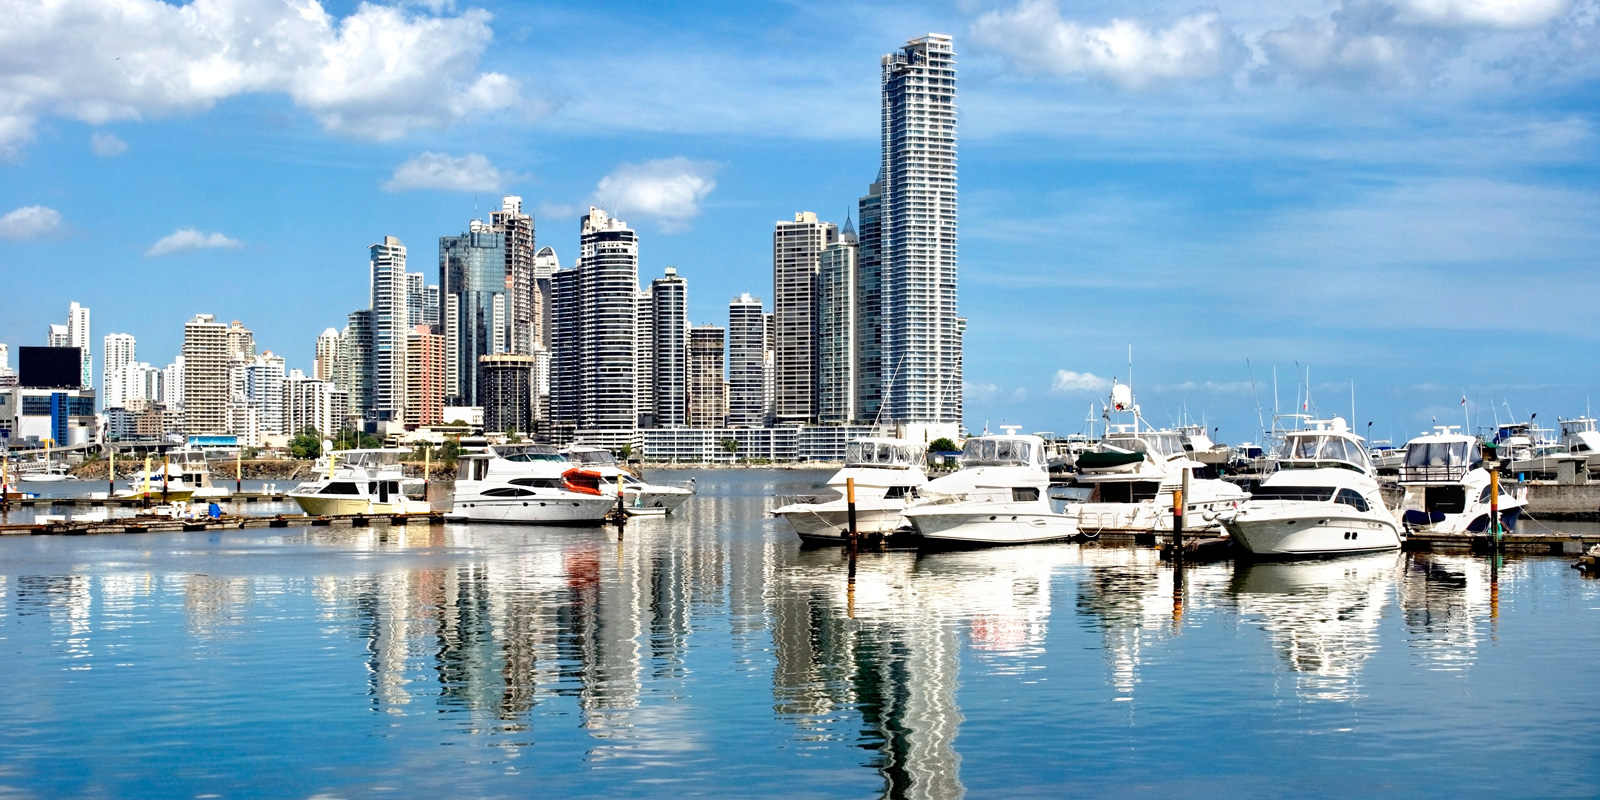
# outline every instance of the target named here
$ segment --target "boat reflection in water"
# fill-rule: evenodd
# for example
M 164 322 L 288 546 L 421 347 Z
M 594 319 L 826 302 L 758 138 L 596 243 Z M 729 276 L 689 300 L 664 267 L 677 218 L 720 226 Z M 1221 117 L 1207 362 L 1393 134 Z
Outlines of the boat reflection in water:
M 1260 625 L 1269 634 L 1270 644 L 1296 677 L 1297 690 L 1305 699 L 1348 700 L 1361 697 L 1359 679 L 1362 666 L 1378 647 L 1378 627 L 1405 556 L 1395 552 L 1314 561 L 1279 563 L 1239 563 L 1231 586 L 1241 616 Z

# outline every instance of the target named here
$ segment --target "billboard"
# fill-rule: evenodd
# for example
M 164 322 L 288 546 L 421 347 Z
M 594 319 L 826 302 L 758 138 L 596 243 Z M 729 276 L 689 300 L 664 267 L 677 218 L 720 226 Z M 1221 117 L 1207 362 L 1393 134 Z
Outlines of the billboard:
M 82 373 L 82 363 L 79 347 L 39 347 L 21 346 L 19 352 L 18 385 L 24 388 L 48 388 L 77 389 L 81 387 Z

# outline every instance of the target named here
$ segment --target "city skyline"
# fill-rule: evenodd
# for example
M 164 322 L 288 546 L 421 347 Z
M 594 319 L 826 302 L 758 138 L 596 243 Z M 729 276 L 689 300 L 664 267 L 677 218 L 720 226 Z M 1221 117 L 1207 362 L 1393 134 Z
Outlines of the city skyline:
M 690 321 L 726 325 L 726 298 L 745 292 L 771 300 L 764 280 L 771 222 L 805 209 L 841 225 L 877 168 L 877 59 L 914 36 L 945 31 L 961 55 L 965 418 L 970 429 L 1012 421 L 1033 429 L 1075 430 L 1113 377 L 1126 379 L 1126 345 L 1133 344 L 1141 404 L 1158 424 L 1187 411 L 1239 442 L 1255 432 L 1257 399 L 1271 414 L 1271 367 L 1279 367 L 1281 406 L 1295 396 L 1296 362 L 1313 365 L 1313 391 L 1326 413 L 1348 413 L 1351 380 L 1362 416 L 1404 433 L 1457 410 L 1463 392 L 1474 415 L 1578 414 L 1597 374 L 1565 356 L 1595 338 L 1594 325 L 1539 312 L 1559 290 L 1585 305 L 1600 219 L 1593 169 L 1592 48 L 1554 35 L 1593 28 L 1573 2 L 1538 3 L 1497 16 L 1476 6 L 1452 15 L 1397 1 L 1365 31 L 1319 7 L 1226 3 L 1207 13 L 1168 5 L 1065 8 L 1043 2 L 889 9 L 869 15 L 847 6 L 758 9 L 729 32 L 704 31 L 700 13 L 671 18 L 628 6 L 610 13 L 607 30 L 664 26 L 702 57 L 654 71 L 627 68 L 603 104 L 570 76 L 575 54 L 599 41 L 597 17 L 504 7 L 468 20 L 469 10 L 403 12 L 408 25 L 435 18 L 462 37 L 441 88 L 518 84 L 518 102 L 456 117 L 434 104 L 376 134 L 353 109 L 327 109 L 277 86 L 171 105 L 120 94 L 121 111 L 91 121 L 61 100 L 28 101 L 25 137 L 7 137 L 0 267 L 9 275 L 52 274 L 50 281 L 23 281 L 0 304 L 0 342 L 29 345 L 70 300 L 95 310 L 94 330 L 134 333 L 149 364 L 167 363 L 194 313 L 244 320 L 294 366 L 310 371 L 312 341 L 367 295 L 359 250 L 389 234 L 424 251 L 467 218 L 488 216 L 504 192 L 526 197 L 546 244 L 571 265 L 580 208 L 597 200 L 642 230 L 641 273 L 676 265 L 695 282 Z M 1292 36 L 1328 36 L 1340 48 L 1386 34 L 1407 57 L 1391 64 L 1290 58 Z M 805 37 L 803 86 L 756 46 L 777 36 Z M 1120 32 L 1167 48 L 1127 46 L 1098 61 L 1072 46 Z M 819 99 L 828 112 L 795 129 L 775 130 L 779 106 Z M 132 208 L 119 199 L 152 184 L 167 188 Z M 747 63 L 722 93 L 702 88 Z M 596 113 L 612 103 L 634 110 L 625 119 Z M 1197 326 L 1214 333 L 1203 349 L 1188 338 Z M 1518 289 L 1486 298 L 1484 288 L 1509 281 Z M 632 55 L 642 66 L 661 56 L 648 48 Z M 1495 313 L 1455 311 L 1493 302 Z M 131 48 L 158 34 L 134 32 Z

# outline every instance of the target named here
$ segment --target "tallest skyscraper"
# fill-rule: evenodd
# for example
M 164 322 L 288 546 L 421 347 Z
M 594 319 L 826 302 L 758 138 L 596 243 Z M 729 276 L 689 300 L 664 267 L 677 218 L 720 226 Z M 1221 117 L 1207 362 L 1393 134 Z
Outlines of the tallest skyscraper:
M 906 423 L 960 423 L 962 416 L 962 323 L 957 314 L 957 135 L 955 54 L 950 36 L 930 33 L 881 58 L 882 135 L 880 251 L 882 316 L 881 371 L 884 393 L 883 421 Z

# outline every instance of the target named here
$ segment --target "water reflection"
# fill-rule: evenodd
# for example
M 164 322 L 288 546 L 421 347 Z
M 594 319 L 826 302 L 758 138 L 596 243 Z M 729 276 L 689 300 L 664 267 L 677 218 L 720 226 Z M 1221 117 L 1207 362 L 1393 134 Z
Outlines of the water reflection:
M 1268 634 L 1273 649 L 1295 676 L 1298 694 L 1310 700 L 1352 700 L 1361 696 L 1359 675 L 1366 660 L 1378 649 L 1378 626 L 1404 556 L 1399 553 L 1388 553 L 1326 560 L 1277 563 L 1240 563 L 1231 586 L 1242 615 L 1257 622 Z
M 1252 669 L 1231 642 L 1243 627 L 1244 652 L 1265 647 L 1303 700 L 1346 701 L 1365 696 L 1362 675 L 1381 645 L 1383 617 L 1393 599 L 1402 623 L 1388 626 L 1422 669 L 1463 672 L 1477 660 L 1498 596 L 1527 574 L 1517 563 L 1495 572 L 1487 561 L 1467 556 L 1389 554 L 1315 562 L 1189 565 L 1177 572 L 1151 548 L 1059 544 L 951 553 L 862 552 L 852 569 L 842 548 L 803 549 L 764 515 L 765 493 L 691 505 L 684 519 L 634 521 L 625 531 L 454 526 L 338 527 L 217 538 L 173 536 L 166 562 L 152 564 L 133 552 L 94 568 L 67 562 L 56 575 L 0 574 L 1 622 L 47 628 L 50 645 L 69 667 L 88 668 L 164 611 L 184 637 L 173 653 L 236 648 L 248 639 L 309 640 L 354 672 L 353 712 L 388 727 L 442 725 L 440 740 L 498 745 L 500 762 L 551 740 L 577 741 L 574 760 L 586 771 L 665 765 L 652 779 L 727 755 L 730 739 L 776 735 L 775 749 L 856 762 L 855 780 L 879 781 L 886 798 L 947 798 L 965 795 L 977 754 L 995 746 L 960 734 L 997 710 L 970 686 L 988 684 L 1009 697 L 1075 652 L 1091 649 L 1081 669 L 1052 672 L 1051 690 L 1085 706 L 1141 698 L 1120 709 L 1151 706 L 1157 683 L 1194 680 L 1182 646 L 1219 629 L 1206 655 L 1239 659 L 1223 669 Z M 771 759 L 771 753 L 747 743 L 738 755 Z

